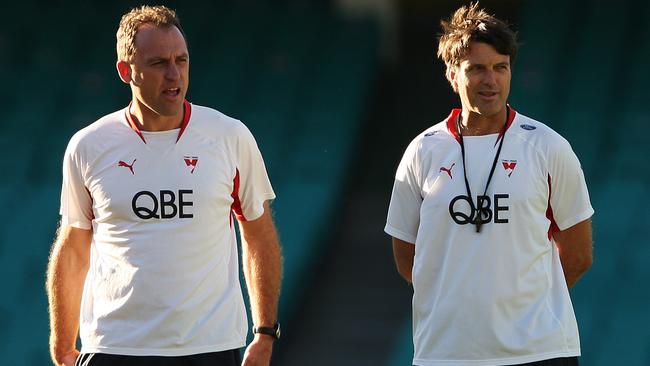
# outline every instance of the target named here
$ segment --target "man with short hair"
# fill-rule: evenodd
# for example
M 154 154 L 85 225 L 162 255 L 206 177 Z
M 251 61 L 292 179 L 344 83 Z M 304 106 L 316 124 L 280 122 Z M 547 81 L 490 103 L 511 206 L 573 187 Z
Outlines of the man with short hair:
M 449 20 L 442 22 L 444 32 L 439 39 L 438 56 L 445 61 L 447 78 L 460 98 L 462 108 L 453 110 L 446 119 L 421 133 L 409 145 L 397 170 L 385 230 L 393 239 L 393 249 L 398 271 L 407 281 L 413 283 L 414 365 L 577 365 L 580 349 L 577 325 L 568 290 L 592 264 L 591 217 L 593 213 L 580 164 L 568 142 L 547 126 L 517 112 L 508 103 L 512 66 L 517 52 L 516 36 L 506 24 L 474 5 L 459 8 Z
M 55 365 L 217 365 L 240 365 L 239 349 L 245 345 L 248 330 L 246 312 L 240 287 L 237 244 L 233 216 L 237 218 L 242 236 L 242 259 L 251 306 L 255 337 L 243 356 L 243 365 L 269 365 L 273 341 L 280 336 L 277 312 L 281 272 L 281 253 L 268 202 L 275 197 L 254 137 L 241 122 L 212 109 L 192 104 L 185 100 L 189 75 L 189 56 L 186 39 L 175 12 L 163 6 L 143 6 L 123 15 L 117 34 L 117 70 L 122 81 L 130 86 L 133 99 L 128 107 L 103 117 L 74 135 L 64 155 L 61 203 L 61 223 L 50 259 L 47 282 L 51 324 L 50 348 Z M 82 343 L 81 355 L 75 346 L 78 332 Z

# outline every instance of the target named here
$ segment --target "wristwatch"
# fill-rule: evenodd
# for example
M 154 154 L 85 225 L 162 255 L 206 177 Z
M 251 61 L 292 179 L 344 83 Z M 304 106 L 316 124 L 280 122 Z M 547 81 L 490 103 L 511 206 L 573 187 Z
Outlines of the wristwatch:
M 276 340 L 280 339 L 281 333 L 280 323 L 274 323 L 276 324 L 272 327 L 259 327 L 253 326 L 252 330 L 254 334 L 263 334 L 268 335 L 272 337 Z

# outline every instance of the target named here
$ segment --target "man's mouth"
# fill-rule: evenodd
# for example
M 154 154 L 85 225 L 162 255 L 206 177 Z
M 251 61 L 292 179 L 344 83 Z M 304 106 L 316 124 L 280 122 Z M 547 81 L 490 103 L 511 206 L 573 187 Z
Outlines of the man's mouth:
M 478 94 L 484 97 L 490 98 L 495 96 L 499 93 L 492 91 L 482 91 L 478 93 Z
M 175 97 L 179 95 L 180 93 L 180 88 L 168 88 L 163 91 L 163 94 L 170 97 Z

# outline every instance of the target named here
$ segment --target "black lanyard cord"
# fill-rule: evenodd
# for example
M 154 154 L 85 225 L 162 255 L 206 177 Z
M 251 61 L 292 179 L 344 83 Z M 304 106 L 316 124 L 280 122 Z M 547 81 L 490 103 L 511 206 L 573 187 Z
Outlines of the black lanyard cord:
M 497 162 L 498 161 L 505 136 L 509 114 L 509 106 L 506 109 L 506 120 L 500 134 L 499 133 L 500 140 L 498 148 L 494 158 L 490 172 L 487 181 L 484 192 L 482 196 L 477 197 L 477 206 L 475 206 L 467 176 L 465 158 L 465 152 L 463 136 L 461 130 L 460 118 L 461 114 L 459 113 L 456 123 L 459 136 L 463 166 L 464 179 L 471 210 L 472 213 L 470 217 L 475 216 L 474 222 L 476 226 L 476 233 L 480 232 L 483 222 L 483 216 L 485 212 L 485 217 L 489 217 L 489 213 L 486 212 L 489 207 L 482 207 L 482 201 L 486 194 L 492 178 Z

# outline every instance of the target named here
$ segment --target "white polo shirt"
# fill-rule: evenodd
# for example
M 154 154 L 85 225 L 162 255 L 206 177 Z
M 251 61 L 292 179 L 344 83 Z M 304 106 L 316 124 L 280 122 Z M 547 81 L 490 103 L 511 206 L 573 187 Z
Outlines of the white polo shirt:
M 460 110 L 455 108 L 446 120 L 428 129 L 415 138 L 407 149 L 397 171 L 385 230 L 389 235 L 416 245 L 413 272 L 413 316 L 415 353 L 413 363 L 420 366 L 449 365 L 503 365 L 525 363 L 551 358 L 579 356 L 580 349 L 577 325 L 556 246 L 551 235 L 554 230 L 564 230 L 590 217 L 593 213 L 580 164 L 567 141 L 544 124 L 511 111 L 505 135 L 463 136 L 469 185 L 476 205 L 478 195 L 483 194 L 500 138 L 504 138 L 501 153 L 486 196 L 489 203 L 489 219 L 479 234 L 471 222 L 472 216 L 463 175 L 463 165 L 456 123 Z
M 132 120 L 127 108 L 108 115 L 75 134 L 69 144 L 64 157 L 61 205 L 62 224 L 93 231 L 90 266 L 84 287 L 80 323 L 81 351 L 129 355 L 150 355 L 173 356 L 220 351 L 244 346 L 248 329 L 245 308 L 239 282 L 238 255 L 232 212 L 241 220 L 254 220 L 264 212 L 263 203 L 275 197 L 260 153 L 252 135 L 242 123 L 215 110 L 185 102 L 185 116 L 181 129 L 159 132 L 140 131 Z

